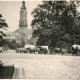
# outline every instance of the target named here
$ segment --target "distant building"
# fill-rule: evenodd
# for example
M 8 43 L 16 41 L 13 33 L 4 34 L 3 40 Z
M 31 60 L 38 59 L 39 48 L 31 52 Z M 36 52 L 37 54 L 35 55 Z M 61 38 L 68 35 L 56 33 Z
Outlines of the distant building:
M 23 39 L 24 43 L 26 40 L 27 34 L 26 36 L 27 26 L 27 13 L 25 5 L 25 1 L 22 1 L 22 6 L 20 11 L 20 15 L 19 26 L 19 33 L 21 36 L 21 40 L 20 38 L 21 42 Z M 25 36 L 25 37 L 24 38 L 24 36 Z
M 33 30 L 31 29 L 26 29 L 26 34 L 25 35 L 20 33 L 20 29 L 18 29 L 13 32 L 16 38 L 17 43 L 20 43 L 23 38 L 26 44 L 27 44 L 29 40 L 30 38 L 31 40 Z
M 15 40 L 16 40 L 16 39 L 15 35 L 11 32 L 6 33 L 6 36 L 3 36 L 3 39 L 6 40 L 10 41 Z
M 27 22 L 27 13 L 26 9 L 27 9 L 25 5 L 25 1 L 22 1 L 22 4 L 20 12 L 20 16 L 19 25 L 19 30 L 18 28 L 15 32 L 14 30 L 14 33 L 17 39 L 15 40 L 18 42 L 22 42 L 23 41 L 27 44 L 29 39 L 32 37 L 32 31 L 34 30 L 26 28 L 28 27 Z
M 1 28 L 0 31 L 0 37 L 2 37 L 2 39 L 11 41 L 16 39 L 13 33 L 11 32 L 7 32 L 9 31 L 5 28 Z

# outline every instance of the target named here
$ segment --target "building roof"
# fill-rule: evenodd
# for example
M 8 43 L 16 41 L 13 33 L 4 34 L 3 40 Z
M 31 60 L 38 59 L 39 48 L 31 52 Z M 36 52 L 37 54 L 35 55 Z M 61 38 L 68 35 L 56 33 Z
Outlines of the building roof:
M 26 29 L 26 36 L 22 36 L 19 32 L 19 29 L 16 30 L 12 33 L 14 34 L 16 38 L 16 42 L 17 41 L 21 40 L 21 37 L 25 37 L 26 40 L 29 40 L 32 36 L 33 29 Z
M 32 34 L 33 30 L 34 29 L 27 29 L 26 32 L 28 34 Z M 19 29 L 18 29 L 13 32 L 14 34 L 19 33 Z

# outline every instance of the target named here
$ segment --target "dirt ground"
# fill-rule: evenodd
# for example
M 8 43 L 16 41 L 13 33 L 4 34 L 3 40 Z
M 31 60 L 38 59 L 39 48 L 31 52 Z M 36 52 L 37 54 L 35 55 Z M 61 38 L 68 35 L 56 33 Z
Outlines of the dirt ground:
M 0 61 L 1 59 L 4 63 L 4 65 L 9 65 L 14 64 L 15 70 L 13 75 L 13 79 L 61 79 L 65 80 L 63 79 L 76 80 L 80 80 L 80 56 L 74 56 L 58 55 L 51 55 L 35 54 L 28 54 L 20 53 L 16 53 L 13 51 L 9 52 L 1 54 L 0 55 Z

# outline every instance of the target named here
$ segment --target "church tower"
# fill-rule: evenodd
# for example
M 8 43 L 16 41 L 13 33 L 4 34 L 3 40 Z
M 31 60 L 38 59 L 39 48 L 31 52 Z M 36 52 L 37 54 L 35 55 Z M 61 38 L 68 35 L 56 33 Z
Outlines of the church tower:
M 20 12 L 20 16 L 19 27 L 22 28 L 27 28 L 27 13 L 25 5 L 25 1 L 22 1 L 22 6 Z
M 25 1 L 22 1 L 22 6 L 20 11 L 20 15 L 19 26 L 19 33 L 21 37 L 20 40 L 24 42 L 27 41 L 25 40 L 27 36 L 26 37 L 27 29 L 27 13 L 25 5 Z

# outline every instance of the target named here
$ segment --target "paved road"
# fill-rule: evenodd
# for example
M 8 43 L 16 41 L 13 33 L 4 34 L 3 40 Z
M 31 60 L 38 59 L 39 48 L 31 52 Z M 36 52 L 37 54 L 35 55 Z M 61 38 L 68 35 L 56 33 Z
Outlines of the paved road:
M 0 55 L 0 59 L 6 64 L 14 64 L 15 68 L 15 71 L 13 77 L 15 79 L 25 79 L 23 78 L 30 79 L 63 79 L 76 80 L 80 80 L 80 56 L 69 56 L 55 55 L 51 55 L 35 54 L 29 54 L 19 53 L 15 53 L 15 51 L 10 50 L 7 52 L 1 53 Z

